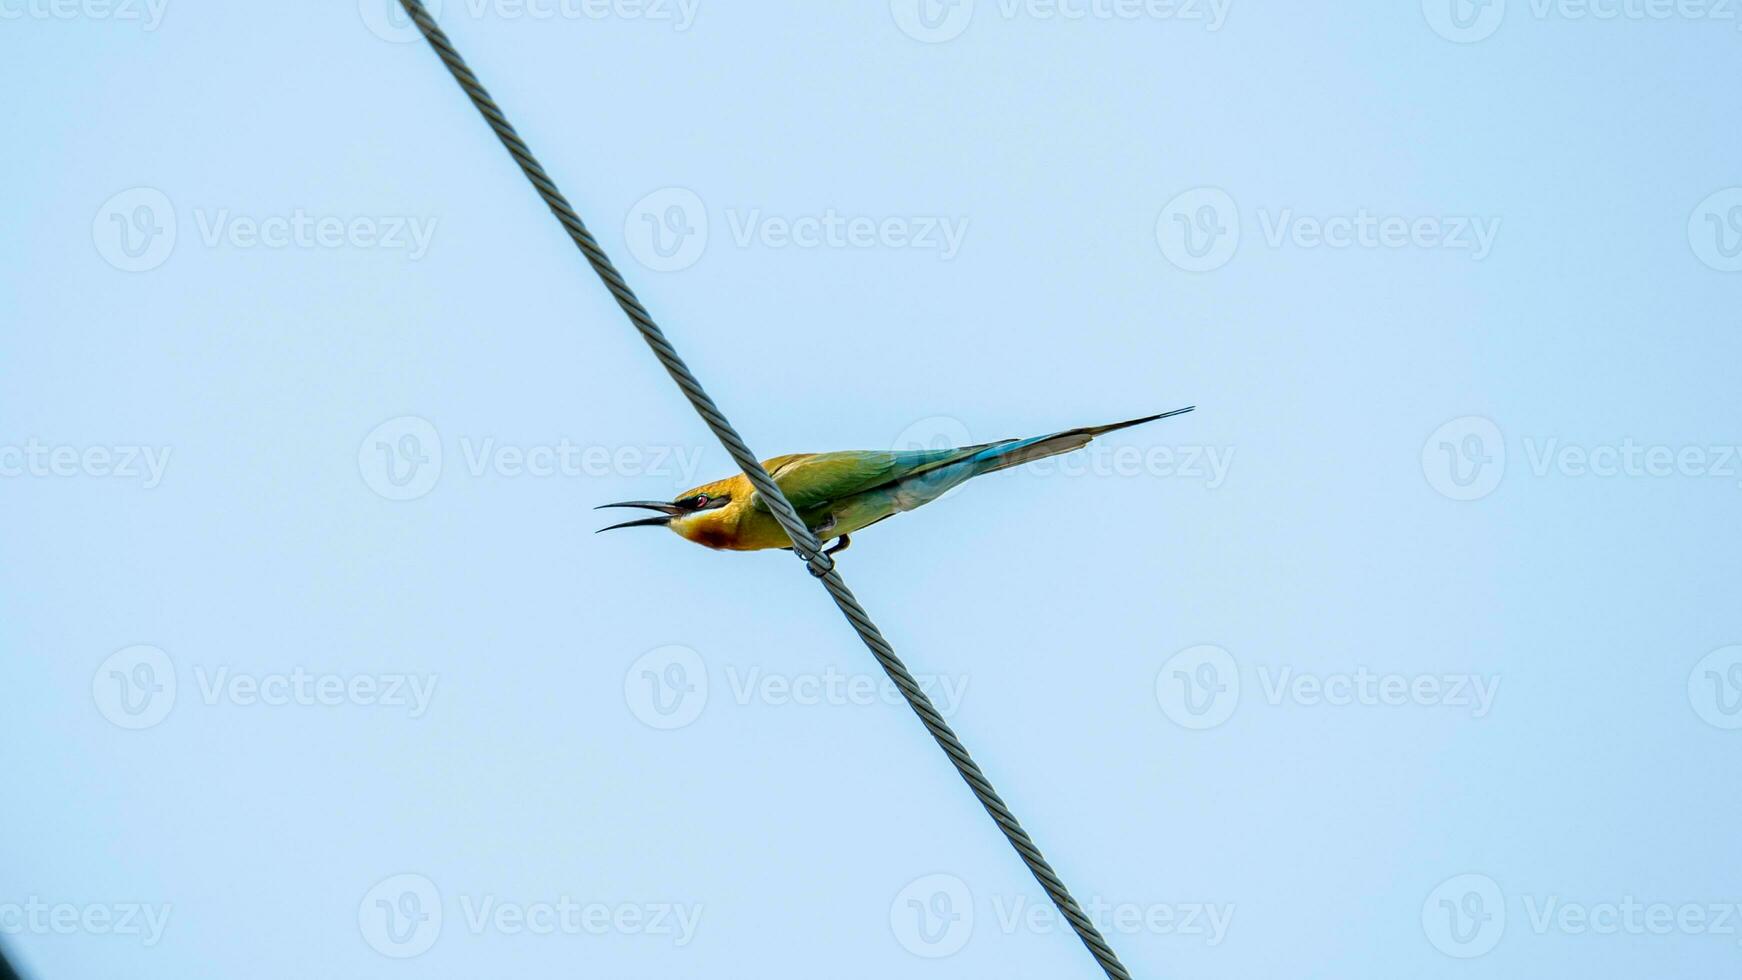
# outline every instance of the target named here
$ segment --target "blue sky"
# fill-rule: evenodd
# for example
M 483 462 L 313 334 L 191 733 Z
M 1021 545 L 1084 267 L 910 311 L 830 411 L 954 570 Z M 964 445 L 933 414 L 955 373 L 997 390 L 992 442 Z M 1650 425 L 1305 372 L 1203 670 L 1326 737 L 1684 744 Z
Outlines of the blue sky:
M 1734 78 L 1740 22 L 1725 5 L 1440 0 L 1319 10 L 1224 2 L 983 0 L 716 7 L 705 0 L 446 0 L 441 20 L 727 414 L 760 453 L 986 442 L 1198 404 L 1197 413 L 1113 435 L 1085 453 L 986 479 L 858 537 L 841 564 L 848 580 L 1136 976 L 1715 976 L 1735 970 L 1742 638 L 1737 612 L 1742 151 Z M 786 554 L 713 554 L 654 530 L 594 536 L 596 503 L 664 496 L 729 473 L 731 466 L 437 61 L 378 0 L 289 8 L 153 0 L 0 0 L 0 75 L 12 88 L 1 155 L 13 232 L 0 243 L 0 501 L 11 559 L 0 564 L 0 761 L 7 771 L 0 938 L 31 976 L 397 975 L 1093 977 L 1096 969 L 814 581 Z

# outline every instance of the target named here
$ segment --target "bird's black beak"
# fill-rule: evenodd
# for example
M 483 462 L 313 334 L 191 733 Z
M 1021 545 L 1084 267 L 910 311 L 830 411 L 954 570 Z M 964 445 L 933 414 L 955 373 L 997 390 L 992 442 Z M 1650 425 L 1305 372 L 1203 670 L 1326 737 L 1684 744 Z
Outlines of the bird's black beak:
M 594 509 L 600 509 L 626 507 L 662 511 L 661 516 L 651 517 L 620 523 L 599 529 L 598 534 L 602 531 L 629 527 L 648 526 L 663 526 L 669 523 L 674 516 L 682 513 L 682 509 L 673 504 L 660 501 L 628 501 L 602 505 Z

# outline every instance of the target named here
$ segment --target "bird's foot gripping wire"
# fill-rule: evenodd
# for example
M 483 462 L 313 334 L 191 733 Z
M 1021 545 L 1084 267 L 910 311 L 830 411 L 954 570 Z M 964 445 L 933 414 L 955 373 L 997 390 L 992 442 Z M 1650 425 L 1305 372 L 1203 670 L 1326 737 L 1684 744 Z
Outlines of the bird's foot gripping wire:
M 834 562 L 827 551 L 822 551 L 809 555 L 793 550 L 807 561 L 807 568 L 814 577 L 821 579 L 825 577 L 834 570 Z
M 843 534 L 839 538 L 837 542 L 824 550 L 823 555 L 833 555 L 847 549 L 850 545 L 850 535 Z

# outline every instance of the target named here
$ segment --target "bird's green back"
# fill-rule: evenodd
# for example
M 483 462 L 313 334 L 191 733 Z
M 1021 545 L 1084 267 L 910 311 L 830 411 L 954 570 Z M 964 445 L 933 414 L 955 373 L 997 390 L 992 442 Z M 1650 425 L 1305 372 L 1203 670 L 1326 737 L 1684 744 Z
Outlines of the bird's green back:
M 765 466 L 791 502 L 801 512 L 880 487 L 901 482 L 973 456 L 996 443 L 976 446 L 929 450 L 887 451 L 847 451 L 779 456 L 766 461 Z M 766 508 L 765 504 L 758 498 L 757 505 Z

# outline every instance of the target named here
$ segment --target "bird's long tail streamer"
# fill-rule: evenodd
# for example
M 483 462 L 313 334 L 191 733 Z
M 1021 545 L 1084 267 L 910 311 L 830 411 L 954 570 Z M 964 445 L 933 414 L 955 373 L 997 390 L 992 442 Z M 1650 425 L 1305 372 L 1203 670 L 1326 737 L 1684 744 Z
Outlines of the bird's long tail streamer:
M 1130 975 L 1070 893 L 846 585 L 819 542 L 760 463 L 702 387 L 550 177 L 422 3 L 418 0 L 399 0 L 403 8 L 481 114 L 697 412 L 766 501 L 794 544 L 794 551 L 827 588 L 836 603 L 1046 892 L 1110 979 L 1130 980 Z

